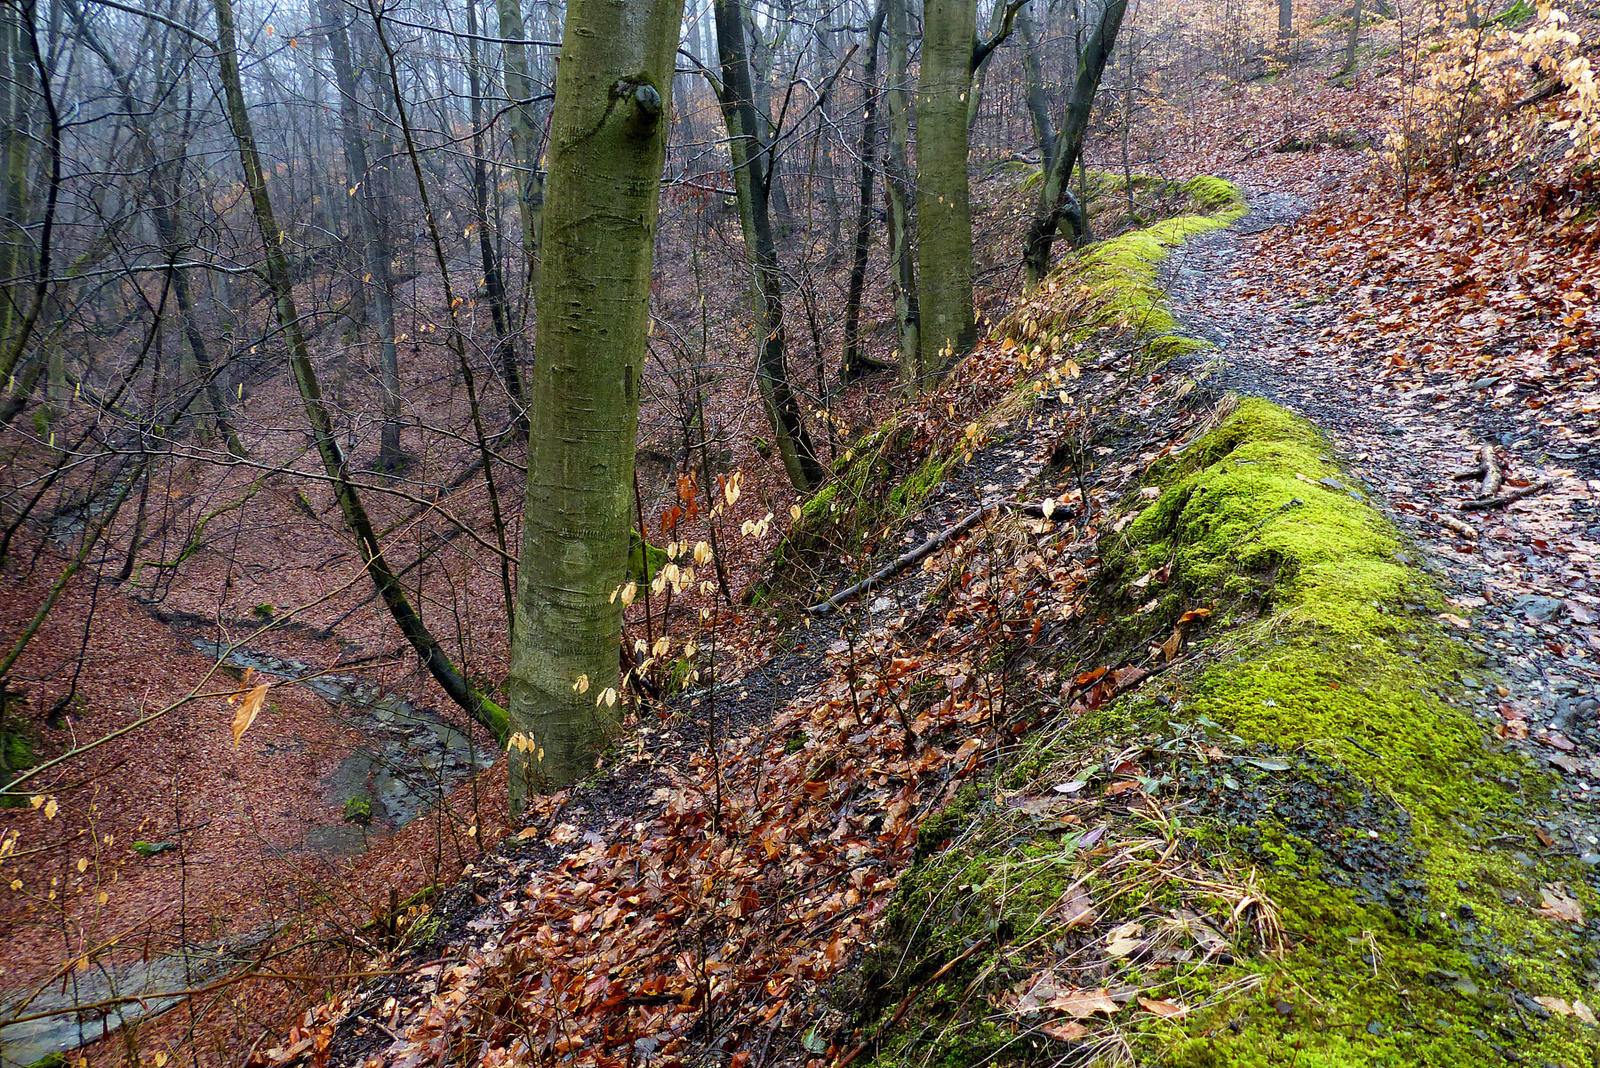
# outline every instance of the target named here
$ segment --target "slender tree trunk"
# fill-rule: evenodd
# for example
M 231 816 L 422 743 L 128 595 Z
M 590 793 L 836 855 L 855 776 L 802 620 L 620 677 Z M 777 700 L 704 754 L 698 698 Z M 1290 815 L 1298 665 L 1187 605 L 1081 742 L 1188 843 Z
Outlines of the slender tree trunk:
M 971 77 L 971 83 L 967 104 L 967 123 L 969 134 L 969 141 L 977 129 L 977 124 L 981 109 L 989 67 L 989 56 L 985 55 L 983 59 L 974 65 Z M 991 7 L 988 33 L 991 39 L 998 36 L 1004 19 L 1007 5 L 1003 0 L 997 0 Z
M 1352 75 L 1356 68 L 1358 49 L 1363 23 L 1363 0 L 1355 0 L 1353 8 L 1351 29 L 1347 42 L 1343 64 L 1335 78 L 1343 78 Z
M 256 224 L 265 250 L 267 280 L 273 295 L 278 321 L 286 337 L 291 368 L 309 420 L 319 458 L 332 483 L 344 522 L 355 536 L 363 564 L 398 626 L 430 673 L 449 696 L 503 743 L 508 733 L 506 712 L 475 690 L 441 648 L 406 597 L 398 579 L 384 557 L 364 505 L 348 475 L 348 463 L 339 446 L 315 371 L 294 299 L 291 272 L 265 180 L 242 87 L 237 57 L 236 30 L 231 0 L 214 0 L 218 27 L 218 58 L 229 122 L 235 138 Z
M 545 182 L 539 159 L 540 139 L 533 106 L 534 86 L 527 55 L 525 23 L 520 0 L 497 0 L 505 85 L 510 102 L 508 114 L 513 164 L 517 172 L 519 213 L 522 225 L 526 293 L 538 293 L 543 222 L 546 199 Z
M 570 0 L 565 22 L 550 145 L 549 197 L 544 223 L 523 546 L 517 593 L 518 608 L 507 687 L 513 728 L 522 736 L 511 760 L 511 799 L 519 811 L 529 790 L 558 787 L 586 773 L 619 727 L 619 716 L 605 698 L 618 684 L 623 604 L 614 595 L 627 570 L 634 452 L 641 375 L 646 356 L 649 286 L 659 193 L 669 125 L 667 113 L 683 0 Z
M 909 137 L 912 96 L 909 87 L 908 59 L 909 21 L 908 0 L 885 0 L 889 47 L 885 98 L 890 122 L 885 164 L 885 178 L 888 224 L 887 242 L 899 346 L 898 360 L 903 384 L 914 391 L 920 378 L 919 352 L 921 328 L 915 257 L 911 242 L 915 229 L 916 191 L 909 164 Z
M 729 134 L 729 150 L 742 227 L 755 284 L 760 338 L 756 374 L 776 441 L 791 483 L 803 492 L 819 484 L 827 475 L 816 457 L 786 370 L 786 339 L 780 270 L 768 201 L 773 177 L 770 148 L 761 134 L 761 122 L 754 105 L 750 66 L 745 46 L 743 9 L 740 0 L 714 0 L 721 70 L 720 101 Z
M 918 269 L 922 318 L 920 344 L 912 386 L 919 392 L 931 387 L 933 377 L 971 350 L 977 338 L 972 287 L 973 252 L 969 193 L 967 105 L 976 48 L 976 0 L 929 0 L 924 6 L 923 45 L 917 95 L 917 205 Z
M 860 146 L 861 171 L 858 187 L 858 210 L 855 225 L 852 268 L 849 278 L 843 330 L 843 348 L 839 379 L 847 384 L 867 372 L 875 361 L 868 361 L 860 351 L 859 336 L 860 310 L 870 250 L 875 156 L 878 133 L 877 113 L 879 94 L 877 82 L 878 53 L 881 33 L 887 14 L 887 0 L 880 0 L 876 13 L 868 29 L 862 85 L 865 95 Z
M 340 134 L 351 198 L 356 202 L 352 215 L 366 267 L 364 290 L 369 297 L 379 341 L 382 417 L 378 466 L 383 471 L 396 471 L 403 463 L 400 383 L 395 310 L 395 290 L 392 272 L 393 252 L 388 239 L 391 227 L 384 215 L 390 205 L 385 194 L 386 176 L 375 174 L 370 164 L 359 102 L 354 61 L 341 5 L 335 0 L 317 0 L 320 18 L 326 26 L 339 98 Z
M 480 256 L 496 339 L 495 362 L 507 391 L 518 409 L 516 423 L 524 434 L 528 429 L 525 398 L 512 323 L 511 307 L 493 243 L 489 207 L 489 183 L 483 133 L 482 71 L 479 64 L 476 11 L 478 0 L 466 0 L 469 41 L 469 83 L 473 152 L 471 184 Z
M 1109 0 L 1078 64 L 1078 74 L 1063 126 L 1057 135 L 1055 155 L 1042 183 L 1035 219 L 1030 227 L 1024 250 L 1027 284 L 1030 289 L 1038 285 L 1049 272 L 1052 247 L 1058 224 L 1071 203 L 1070 184 L 1073 168 L 1078 164 L 1096 92 L 1106 63 L 1111 55 L 1127 6 L 1127 0 Z

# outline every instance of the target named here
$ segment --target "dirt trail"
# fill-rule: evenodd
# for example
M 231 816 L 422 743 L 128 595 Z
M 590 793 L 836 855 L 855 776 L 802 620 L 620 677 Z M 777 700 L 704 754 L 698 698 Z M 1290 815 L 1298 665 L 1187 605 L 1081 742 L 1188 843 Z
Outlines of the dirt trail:
M 1561 776 L 1560 824 L 1528 829 L 1526 847 L 1571 851 L 1592 867 L 1600 861 L 1600 611 L 1600 457 L 1557 453 L 1467 391 L 1446 381 L 1420 388 L 1386 385 L 1376 364 L 1321 336 L 1346 313 L 1335 303 L 1295 299 L 1294 278 L 1278 277 L 1270 258 L 1261 255 L 1256 234 L 1294 221 L 1304 203 L 1284 193 L 1256 192 L 1249 197 L 1254 211 L 1234 228 L 1206 235 L 1176 251 L 1164 268 L 1163 285 L 1185 330 L 1218 346 L 1172 367 L 1208 376 L 1211 388 L 1263 396 L 1308 417 L 1329 436 L 1338 460 L 1363 483 L 1351 495 L 1370 495 L 1419 551 L 1422 565 L 1438 576 L 1464 641 L 1483 659 L 1482 669 L 1459 673 L 1456 699 L 1484 719 L 1486 730 L 1524 742 L 1535 759 Z M 1493 443 L 1514 478 L 1554 478 L 1555 487 L 1501 511 L 1461 512 L 1459 506 L 1475 495 L 1475 484 L 1452 481 L 1482 443 Z M 1461 522 L 1479 532 L 1476 540 L 1440 520 Z M 1272 302 L 1247 295 L 1251 291 L 1282 294 Z

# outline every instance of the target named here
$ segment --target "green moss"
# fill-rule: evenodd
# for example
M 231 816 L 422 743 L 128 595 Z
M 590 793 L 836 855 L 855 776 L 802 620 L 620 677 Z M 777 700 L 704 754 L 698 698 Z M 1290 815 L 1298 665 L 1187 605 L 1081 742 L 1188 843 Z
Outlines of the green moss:
M 1249 211 L 1238 188 L 1222 179 L 1200 176 L 1173 188 L 1192 205 L 1194 210 L 1092 245 L 1075 258 L 1067 260 L 1036 297 L 1002 323 L 1002 332 L 1025 344 L 1044 336 L 1080 343 L 1098 330 L 1125 330 L 1157 338 L 1150 346 L 1150 355 L 1163 359 L 1200 349 L 1206 343 L 1178 336 L 1178 327 L 1155 280 L 1160 265 L 1171 249 L 1196 236 L 1231 225 Z
M 892 514 L 901 516 L 915 509 L 938 485 L 954 462 L 954 457 L 929 456 L 903 480 L 896 484 L 890 492 L 888 504 Z
M 1205 340 L 1188 337 L 1181 334 L 1165 334 L 1150 339 L 1145 346 L 1146 357 L 1162 362 L 1184 355 L 1188 355 L 1215 348 L 1213 344 Z
M 629 578 L 642 586 L 651 581 L 668 562 L 669 558 L 665 550 L 647 542 L 642 538 L 637 530 L 632 530 L 631 535 L 631 543 L 629 561 Z
M 1149 473 L 1162 492 L 1103 551 L 1106 614 L 1154 597 L 1159 607 L 1135 618 L 1159 634 L 1186 608 L 1212 606 L 1209 633 L 1190 623 L 1194 651 L 1151 689 L 1074 718 L 1036 744 L 1000 782 L 1026 791 L 1030 774 L 1052 782 L 1085 778 L 1087 798 L 1134 752 L 1161 819 L 1099 809 L 1109 833 L 1096 847 L 1024 823 L 1009 806 L 960 807 L 934 827 L 967 824 L 968 830 L 905 877 L 878 956 L 904 964 L 898 972 L 864 972 L 894 998 L 980 939 L 991 942 L 933 992 L 922 1018 L 899 1030 L 880 1062 L 962 1063 L 970 1021 L 1006 1019 L 993 1011 L 1046 969 L 1078 973 L 1077 986 L 1122 984 L 1190 1005 L 1190 1014 L 1170 1021 L 1128 1006 L 1090 1029 L 1128 1043 L 1136 1061 L 1185 1068 L 1402 1065 L 1490 1066 L 1517 1059 L 1572 1068 L 1597 1062 L 1600 1032 L 1574 1015 L 1544 1011 L 1535 996 L 1596 1003 L 1600 970 L 1592 920 L 1585 926 L 1537 915 L 1543 889 L 1561 885 L 1593 915 L 1596 897 L 1589 875 L 1571 860 L 1540 852 L 1525 833 L 1551 795 L 1546 777 L 1520 754 L 1495 748 L 1449 681 L 1466 656 L 1434 616 L 1439 596 L 1310 425 L 1263 400 L 1245 400 L 1214 429 Z M 1110 928 L 1131 919 L 1151 929 L 1184 910 L 1228 931 L 1229 953 L 1199 963 L 1104 957 Z M 1092 930 L 1062 929 L 1061 894 L 1083 886 L 1098 913 Z M 1031 1032 L 1019 1017 L 977 1052 L 1017 1062 Z M 1181 867 L 1138 861 L 1128 845 L 1158 829 Z M 1252 908 L 1272 922 L 1237 923 Z M 1137 661 L 1138 646 L 1108 663 Z

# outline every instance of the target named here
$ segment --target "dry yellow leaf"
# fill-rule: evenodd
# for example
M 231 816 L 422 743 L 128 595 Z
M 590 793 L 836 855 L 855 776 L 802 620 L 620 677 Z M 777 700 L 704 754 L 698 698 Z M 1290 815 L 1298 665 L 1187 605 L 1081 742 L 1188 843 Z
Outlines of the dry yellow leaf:
M 249 729 L 261 708 L 269 688 L 269 683 L 260 683 L 248 693 L 235 713 L 232 723 L 233 742 L 236 750 L 244 733 Z

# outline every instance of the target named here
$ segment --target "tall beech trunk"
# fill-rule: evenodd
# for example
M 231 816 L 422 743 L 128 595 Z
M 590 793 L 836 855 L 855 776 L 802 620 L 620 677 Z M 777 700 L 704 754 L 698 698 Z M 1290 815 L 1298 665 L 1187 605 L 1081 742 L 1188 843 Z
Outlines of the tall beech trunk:
M 815 454 L 803 420 L 800 404 L 791 387 L 786 366 L 786 339 L 780 269 L 771 219 L 772 157 L 754 101 L 750 64 L 745 42 L 742 0 L 713 0 L 721 71 L 718 95 L 729 136 L 729 149 L 740 219 L 756 291 L 759 344 L 756 377 L 788 477 L 795 488 L 805 491 L 819 484 L 827 475 Z
M 1280 42 L 1288 39 L 1292 33 L 1292 6 L 1293 0 L 1278 0 L 1278 12 L 1277 35 Z
M 520 811 L 530 790 L 556 788 L 592 770 L 597 755 L 619 729 L 619 716 L 603 697 L 618 685 L 623 604 L 614 594 L 626 575 L 630 542 L 634 454 L 641 378 L 645 361 L 650 276 L 662 170 L 669 133 L 668 109 L 683 0 L 570 0 L 565 21 L 551 130 L 534 369 L 523 543 L 507 692 L 512 726 L 523 737 L 511 755 L 511 806 Z
M 326 27 L 339 97 L 340 136 L 350 188 L 355 190 L 352 217 L 366 267 L 365 291 L 379 339 L 382 422 L 380 434 L 379 469 L 391 472 L 402 464 L 401 393 L 396 337 L 395 296 L 392 268 L 393 252 L 388 239 L 391 227 L 383 214 L 391 204 L 386 195 L 387 176 L 370 167 L 364 125 L 359 106 L 354 60 L 339 0 L 317 0 L 319 15 Z
M 860 310 L 870 250 L 875 157 L 878 132 L 877 112 L 880 92 L 877 83 L 878 53 L 881 33 L 887 14 L 887 0 L 881 0 L 868 29 L 863 77 L 865 97 L 859 153 L 861 165 L 858 187 L 858 210 L 854 230 L 852 270 L 849 277 L 843 331 L 843 348 L 839 373 L 841 381 L 848 384 L 878 365 L 864 357 L 860 351 L 859 336 Z
M 1079 161 L 1095 95 L 1106 64 L 1111 54 L 1127 8 L 1127 0 L 1109 0 L 1079 60 L 1077 77 L 1061 130 L 1057 134 L 1055 155 L 1044 175 L 1035 217 L 1027 235 L 1024 251 L 1027 287 L 1036 287 L 1048 273 L 1057 227 L 1071 204 L 1070 183 L 1073 168 Z
M 503 743 L 508 734 L 507 713 L 477 691 L 440 647 L 406 597 L 403 588 L 383 554 L 364 504 L 348 475 L 348 462 L 340 447 L 317 378 L 293 294 L 292 277 L 264 175 L 242 87 L 237 57 L 236 28 L 231 0 L 214 0 L 217 22 L 220 71 L 228 117 L 237 146 L 252 210 L 264 246 L 267 283 L 273 295 L 279 324 L 286 338 L 291 369 L 310 423 L 318 456 L 331 482 L 344 522 L 356 539 L 365 570 L 381 594 L 397 626 L 419 656 L 425 668 L 451 698 Z
M 917 93 L 918 125 L 917 196 L 918 270 L 922 319 L 915 373 L 907 377 L 912 389 L 919 392 L 930 387 L 934 377 L 972 350 L 978 336 L 972 289 L 973 250 L 968 171 L 969 132 L 968 107 L 975 74 L 1013 29 L 1015 14 L 1027 0 L 1011 0 L 1000 15 L 1000 25 L 987 41 L 980 42 L 976 32 L 976 0 L 925 0 L 921 65 Z
M 887 243 L 899 348 L 898 356 L 903 384 L 914 390 L 921 377 L 918 356 L 921 332 L 920 309 L 915 258 L 910 241 L 915 230 L 916 192 L 909 165 L 909 136 L 912 95 L 909 88 L 909 21 L 908 0 L 885 0 L 888 40 L 885 100 L 888 117 L 888 133 L 885 162 L 885 187 L 887 207 Z
M 967 104 L 976 47 L 976 0 L 927 0 L 924 6 L 924 26 L 920 74 L 917 89 L 917 260 L 921 309 L 921 335 L 912 387 L 919 392 L 931 387 L 933 377 L 971 350 L 977 338 L 972 287 L 973 249 L 969 193 Z

